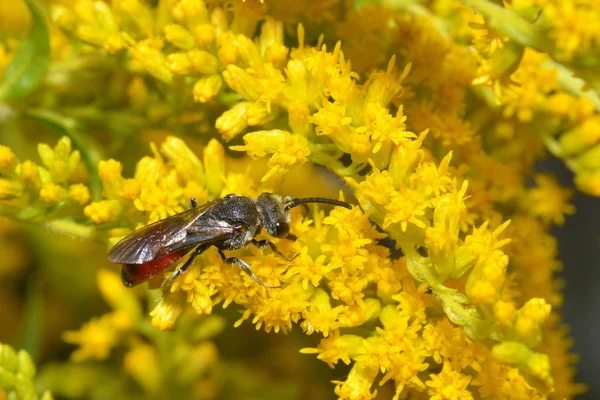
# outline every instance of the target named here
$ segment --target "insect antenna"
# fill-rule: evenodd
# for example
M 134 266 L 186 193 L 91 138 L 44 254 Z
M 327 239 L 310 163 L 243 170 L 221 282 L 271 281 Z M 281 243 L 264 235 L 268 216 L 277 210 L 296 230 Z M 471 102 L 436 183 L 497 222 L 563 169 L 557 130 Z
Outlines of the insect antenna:
M 293 198 L 286 201 L 285 208 L 285 212 L 296 206 L 308 203 L 314 202 L 323 203 L 341 206 L 350 209 L 353 207 L 351 205 L 345 202 L 326 198 L 312 197 L 310 198 Z

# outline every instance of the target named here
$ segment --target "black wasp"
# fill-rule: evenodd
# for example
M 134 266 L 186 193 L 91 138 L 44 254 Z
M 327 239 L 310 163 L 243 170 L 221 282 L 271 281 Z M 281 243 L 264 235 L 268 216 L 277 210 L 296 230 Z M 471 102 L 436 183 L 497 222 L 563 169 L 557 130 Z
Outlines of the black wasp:
M 299 205 L 312 202 L 318 202 L 342 206 L 351 209 L 350 205 L 342 201 L 324 198 L 285 198 L 269 193 L 262 193 L 257 199 L 231 194 L 198 207 L 194 198 L 190 199 L 190 209 L 144 227 L 131 233 L 122 239 L 110 250 L 108 258 L 111 262 L 123 264 L 121 274 L 124 285 L 130 287 L 144 282 L 167 268 L 191 252 L 189 259 L 162 284 L 165 286 L 178 276 L 186 272 L 196 257 L 212 246 L 216 247 L 223 261 L 231 265 L 237 264 L 255 281 L 268 288 L 252 271 L 247 263 L 236 257 L 226 257 L 223 251 L 240 249 L 251 243 L 261 249 L 269 246 L 277 255 L 282 255 L 272 241 L 254 239 L 264 226 L 267 233 L 274 237 L 295 240 L 295 236 L 289 233 L 290 215 L 288 210 Z

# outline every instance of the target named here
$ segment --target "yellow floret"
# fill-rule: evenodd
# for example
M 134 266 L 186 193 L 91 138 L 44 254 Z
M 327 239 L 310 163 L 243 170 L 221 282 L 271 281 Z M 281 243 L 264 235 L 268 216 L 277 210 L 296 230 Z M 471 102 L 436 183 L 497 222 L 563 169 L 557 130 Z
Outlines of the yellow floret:
M 67 191 L 63 187 L 52 182 L 48 182 L 43 185 L 40 190 L 39 195 L 41 199 L 47 203 L 51 204 L 55 204 L 60 202 L 64 200 L 67 195 Z
M 116 220 L 120 215 L 122 208 L 121 204 L 117 201 L 113 200 L 103 200 L 105 201 L 95 202 L 85 207 L 84 214 L 94 222 L 98 224 L 102 223 Z
M 13 175 L 18 164 L 18 160 L 16 156 L 9 147 L 0 144 L 0 172 L 8 176 Z
M 81 205 L 87 204 L 90 200 L 91 196 L 90 197 L 90 192 L 87 186 L 83 184 L 74 184 L 69 187 L 69 196 L 72 200 Z

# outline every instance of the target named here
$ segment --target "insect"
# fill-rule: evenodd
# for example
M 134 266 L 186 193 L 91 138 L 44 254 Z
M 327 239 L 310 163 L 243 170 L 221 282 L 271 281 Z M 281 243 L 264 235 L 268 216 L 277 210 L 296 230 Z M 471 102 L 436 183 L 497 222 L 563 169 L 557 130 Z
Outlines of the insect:
M 125 286 L 130 287 L 141 283 L 157 275 L 189 253 L 189 258 L 163 282 L 162 287 L 167 286 L 177 277 L 185 273 L 192 264 L 196 257 L 212 246 L 216 247 L 223 261 L 230 265 L 237 265 L 255 281 L 268 288 L 273 288 L 265 284 L 253 273 L 249 265 L 238 257 L 226 257 L 223 251 L 239 249 L 251 244 L 263 250 L 267 245 L 278 255 L 285 257 L 270 240 L 255 240 L 263 227 L 270 236 L 292 240 L 297 239 L 290 231 L 290 209 L 299 205 L 314 202 L 331 204 L 351 208 L 346 202 L 325 198 L 294 198 L 286 197 L 283 201 L 280 196 L 265 192 L 254 199 L 249 197 L 232 194 L 199 206 L 194 198 L 190 199 L 190 209 L 144 227 L 131 233 L 119 241 L 109 252 L 108 259 L 115 263 L 122 263 L 121 277 Z

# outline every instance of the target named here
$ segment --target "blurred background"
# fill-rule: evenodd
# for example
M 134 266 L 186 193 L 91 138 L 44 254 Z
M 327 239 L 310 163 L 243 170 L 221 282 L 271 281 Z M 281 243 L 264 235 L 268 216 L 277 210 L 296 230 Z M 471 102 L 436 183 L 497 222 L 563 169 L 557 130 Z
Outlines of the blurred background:
M 563 227 L 554 227 L 553 232 L 559 243 L 559 258 L 563 263 L 564 269 L 560 275 L 565 281 L 563 314 L 566 322 L 570 326 L 572 337 L 575 341 L 573 351 L 580 356 L 579 369 L 576 381 L 589 384 L 589 392 L 579 398 L 589 400 L 600 399 L 600 382 L 598 378 L 600 369 L 600 344 L 598 340 L 600 334 L 600 200 L 577 192 L 571 200 L 577 210 L 576 214 L 568 217 Z M 555 173 L 562 185 L 571 186 L 573 175 L 559 159 L 550 159 L 540 165 L 540 169 Z

